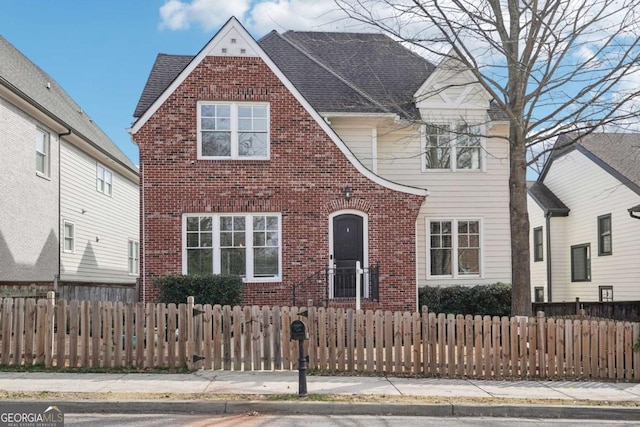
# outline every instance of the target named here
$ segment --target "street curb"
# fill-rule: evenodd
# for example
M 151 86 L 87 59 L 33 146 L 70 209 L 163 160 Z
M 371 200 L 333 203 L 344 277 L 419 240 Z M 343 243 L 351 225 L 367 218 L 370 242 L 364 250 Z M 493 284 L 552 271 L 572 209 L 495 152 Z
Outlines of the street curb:
M 50 405 L 56 405 L 66 414 L 100 413 L 127 414 L 190 414 L 207 415 L 240 414 L 302 415 L 335 416 L 358 415 L 387 416 L 464 417 L 528 418 L 545 419 L 578 419 L 634 421 L 640 419 L 640 408 L 604 406 L 486 405 L 460 404 L 425 404 L 375 403 L 359 402 L 355 403 L 341 402 L 279 401 L 165 401 L 159 400 L 137 401 L 113 401 L 81 400 L 79 401 L 68 401 L 46 402 Z M 18 405 L 22 403 L 42 403 L 42 400 L 3 400 L 1 405 Z

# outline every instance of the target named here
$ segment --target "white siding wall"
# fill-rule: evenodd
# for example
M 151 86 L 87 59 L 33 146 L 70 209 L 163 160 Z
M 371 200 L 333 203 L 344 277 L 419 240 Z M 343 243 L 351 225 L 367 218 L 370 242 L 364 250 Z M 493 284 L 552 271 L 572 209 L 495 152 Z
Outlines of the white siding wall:
M 577 297 L 583 300 L 597 301 L 599 297 L 599 286 L 613 286 L 615 300 L 640 300 L 640 221 L 629 216 L 627 209 L 640 203 L 640 196 L 629 189 L 578 151 L 574 151 L 554 161 L 546 177 L 544 182 L 571 210 L 569 217 L 562 219 L 565 236 L 561 236 L 558 241 L 564 243 L 562 248 L 552 248 L 553 268 L 553 289 L 555 301 L 573 300 Z M 591 282 L 571 282 L 570 246 L 589 242 L 591 246 Z M 598 256 L 597 221 L 599 215 L 612 214 L 612 256 Z M 552 234 L 561 227 L 552 225 Z
M 98 160 L 88 155 L 63 139 L 62 146 L 61 207 L 60 230 L 65 220 L 74 223 L 76 237 L 74 253 L 61 253 L 62 270 L 61 275 L 62 280 L 67 281 L 102 283 L 134 283 L 137 277 L 128 275 L 128 239 L 139 240 L 139 197 L 138 186 L 110 168 L 110 161 L 105 159 L 100 163 L 111 170 L 113 174 L 111 197 L 96 190 L 96 167 Z
M 0 170 L 0 281 L 53 281 L 58 269 L 58 145 L 57 135 L 0 97 L 0 159 L 2 166 Z M 50 178 L 43 178 L 36 174 L 36 126 L 50 133 Z
M 380 121 L 376 130 L 377 142 L 374 155 L 377 159 L 377 172 L 380 176 L 398 183 L 427 189 L 431 192 L 417 219 L 417 247 L 418 285 L 443 286 L 461 284 L 473 285 L 500 282 L 511 283 L 508 175 L 508 146 L 504 140 L 490 137 L 486 142 L 486 168 L 482 171 L 436 171 L 422 172 L 422 153 L 420 131 L 419 127 L 408 123 L 394 123 Z M 427 279 L 427 235 L 426 226 L 427 218 L 476 219 L 482 221 L 482 278 Z M 367 150 L 371 143 L 371 127 L 363 126 L 363 120 L 332 119 L 332 126 L 347 145 L 367 165 L 372 152 Z M 488 131 L 495 135 L 504 135 L 507 131 L 506 126 L 496 126 Z
M 349 148 L 365 167 L 372 171 L 375 171 L 374 164 L 374 144 L 376 143 L 377 131 L 377 125 L 375 121 L 364 119 L 359 119 L 331 118 L 331 126 L 347 144 Z
M 528 210 L 530 225 L 529 243 L 530 251 L 531 290 L 531 297 L 534 302 L 534 287 L 544 287 L 544 300 L 548 302 L 547 289 L 547 271 L 546 267 L 548 259 L 548 251 L 546 237 L 547 230 L 546 225 L 546 220 L 544 216 L 544 212 L 536 202 L 529 196 L 527 198 Z M 543 237 L 543 261 L 534 261 L 534 235 L 533 230 L 538 227 L 542 227 Z

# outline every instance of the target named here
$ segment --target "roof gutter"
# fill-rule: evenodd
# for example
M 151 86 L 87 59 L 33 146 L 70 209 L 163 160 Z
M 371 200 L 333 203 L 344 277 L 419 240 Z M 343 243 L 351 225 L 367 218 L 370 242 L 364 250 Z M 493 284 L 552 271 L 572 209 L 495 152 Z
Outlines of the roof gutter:
M 129 171 L 139 176 L 139 172 L 136 170 L 131 168 L 120 160 L 115 158 L 108 152 L 96 144 L 90 139 L 78 132 L 78 131 L 45 108 L 40 104 L 27 95 L 3 77 L 0 76 L 0 83 L 9 89 L 13 93 L 21 99 L 26 102 L 61 126 L 67 129 L 68 133 L 63 135 L 68 135 L 73 134 L 80 138 L 87 143 L 93 148 L 112 159 L 117 163 Z

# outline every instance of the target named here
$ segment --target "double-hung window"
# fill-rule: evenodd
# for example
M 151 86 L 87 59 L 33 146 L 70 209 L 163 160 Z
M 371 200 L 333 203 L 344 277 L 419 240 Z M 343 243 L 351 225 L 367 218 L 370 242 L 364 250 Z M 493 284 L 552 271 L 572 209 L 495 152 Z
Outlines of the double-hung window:
M 279 214 L 217 214 L 211 215 L 187 214 L 184 219 L 184 229 L 183 238 L 184 244 L 183 273 L 188 274 L 226 274 L 243 276 L 247 281 L 269 281 L 280 280 L 281 272 L 281 222 Z
M 459 123 L 459 124 L 427 124 L 424 129 L 425 139 L 423 162 L 424 171 L 435 170 L 482 170 L 482 156 L 483 150 L 480 126 Z
M 538 227 L 533 230 L 533 237 L 534 245 L 533 243 L 534 251 L 534 262 L 543 261 L 543 227 Z
M 480 220 L 457 220 L 428 220 L 429 237 L 428 241 L 429 247 L 429 277 L 478 277 L 481 273 L 481 249 Z
M 96 189 L 100 192 L 110 196 L 112 193 L 112 183 L 113 175 L 111 171 L 104 166 L 98 163 L 96 170 Z
M 63 222 L 63 241 L 64 239 L 63 248 L 63 252 L 68 253 L 73 253 L 75 250 L 75 224 L 65 220 Z
M 606 215 L 600 216 L 598 218 L 598 256 L 612 255 L 612 228 L 611 213 Z
M 269 159 L 269 105 L 265 103 L 234 103 L 198 102 L 198 158 L 205 159 Z
M 590 244 L 585 244 L 575 245 L 571 247 L 571 282 L 583 282 L 592 280 L 591 279 L 590 250 Z
M 50 173 L 50 139 L 48 133 L 36 127 L 36 170 L 37 174 L 45 177 L 49 177 Z
M 139 275 L 139 242 L 135 240 L 130 239 L 128 242 L 128 275 Z

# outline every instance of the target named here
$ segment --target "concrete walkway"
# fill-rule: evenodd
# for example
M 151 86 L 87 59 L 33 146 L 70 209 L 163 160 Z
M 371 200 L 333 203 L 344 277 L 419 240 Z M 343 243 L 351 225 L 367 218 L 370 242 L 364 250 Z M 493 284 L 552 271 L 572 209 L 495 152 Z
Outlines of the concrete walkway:
M 22 372 L 18 373 L 0 372 L 0 390 L 16 394 L 25 392 L 28 399 L 33 399 L 36 392 L 47 398 L 45 393 L 81 393 L 56 402 L 67 413 L 96 412 L 176 412 L 239 413 L 243 412 L 337 414 L 388 414 L 444 416 L 512 416 L 559 417 L 609 419 L 640 419 L 640 383 L 575 382 L 555 381 L 504 381 L 343 376 L 307 376 L 307 390 L 309 395 L 324 394 L 359 396 L 357 402 L 320 402 L 307 399 L 298 399 L 298 371 L 254 372 L 198 371 L 190 374 L 152 374 L 138 373 L 122 374 Z M 293 399 L 273 401 L 266 400 L 258 395 L 291 395 Z M 400 396 L 413 396 L 409 403 L 397 402 Z M 117 393 L 126 393 L 126 406 L 122 399 Z M 11 396 L 12 401 L 2 400 L 0 407 L 15 401 Z M 367 395 L 371 397 L 372 403 L 367 403 Z

